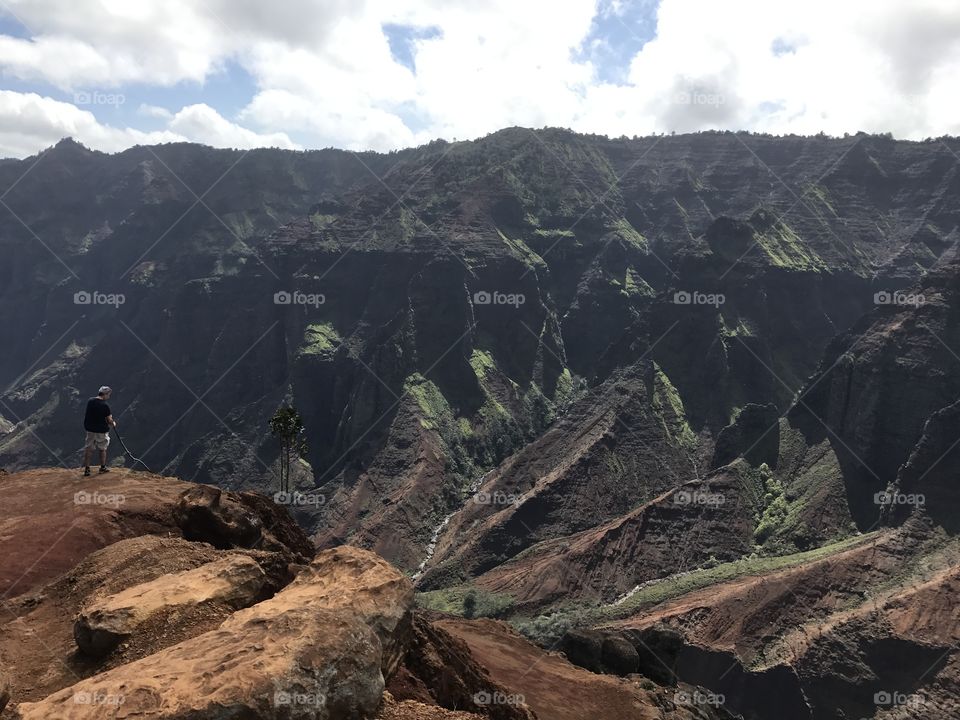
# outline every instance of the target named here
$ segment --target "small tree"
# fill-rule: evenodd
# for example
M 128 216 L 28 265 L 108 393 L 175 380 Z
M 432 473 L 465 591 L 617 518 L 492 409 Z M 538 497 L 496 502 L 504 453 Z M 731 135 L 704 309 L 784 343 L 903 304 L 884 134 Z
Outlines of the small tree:
M 463 598 L 463 616 L 468 619 L 473 619 L 476 615 L 478 602 L 476 592 L 470 589 Z
M 307 445 L 303 437 L 304 427 L 302 419 L 294 407 L 285 406 L 278 409 L 270 421 L 271 432 L 280 441 L 280 492 L 290 492 L 290 472 L 291 460 L 301 457 L 307 452 Z

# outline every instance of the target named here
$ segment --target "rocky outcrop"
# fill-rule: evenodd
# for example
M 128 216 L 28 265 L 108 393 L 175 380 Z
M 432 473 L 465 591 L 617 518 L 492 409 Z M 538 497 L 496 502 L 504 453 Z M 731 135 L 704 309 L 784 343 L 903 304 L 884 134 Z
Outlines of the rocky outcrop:
M 956 561 L 960 547 L 955 539 L 946 540 L 928 519 L 914 517 L 901 528 L 879 532 L 870 538 L 848 541 L 832 551 L 814 551 L 787 569 L 752 571 L 645 607 L 631 618 L 613 623 L 604 632 L 617 632 L 632 642 L 643 657 L 646 648 L 673 679 L 700 685 L 726 697 L 726 707 L 747 717 L 767 717 L 775 714 L 800 720 L 832 720 L 843 717 L 871 717 L 881 709 L 874 696 L 901 698 L 888 704 L 906 704 L 930 717 L 950 717 L 957 705 L 951 688 L 956 687 L 958 616 L 951 598 L 957 587 Z M 641 662 L 641 671 L 662 682 L 648 667 L 655 663 Z
M 935 414 L 956 402 L 960 394 L 960 365 L 956 348 L 960 347 L 960 325 L 955 309 L 960 299 L 960 260 L 952 259 L 933 269 L 914 287 L 898 293 L 879 291 L 882 302 L 849 332 L 836 338 L 826 351 L 819 372 L 812 377 L 789 417 L 793 424 L 802 429 L 810 446 L 827 439 L 839 460 L 855 520 L 864 529 L 875 527 L 882 510 L 876 496 L 893 488 L 900 467 L 907 463 L 925 433 L 925 425 Z M 924 493 L 921 471 L 908 484 L 911 493 Z M 938 423 L 935 419 L 929 429 L 935 434 Z
M 400 663 L 408 636 L 413 594 L 409 581 L 380 558 L 359 549 L 345 547 L 321 553 L 290 586 L 269 600 L 234 614 L 219 628 L 135 662 L 95 676 L 37 702 L 19 704 L 16 717 L 29 720 L 58 716 L 68 720 L 103 717 L 104 703 L 115 702 L 125 713 L 147 718 L 182 719 L 228 715 L 252 718 L 285 718 L 292 714 L 317 718 L 373 717 L 380 704 L 386 680 Z
M 399 700 L 414 700 L 438 705 L 451 710 L 467 708 L 493 720 L 534 720 L 535 716 L 525 704 L 509 703 L 494 703 L 478 704 L 476 700 L 485 696 L 507 697 L 512 694 L 506 687 L 496 682 L 472 654 L 465 642 L 453 636 L 425 615 L 418 613 L 414 615 L 412 639 L 407 648 L 400 670 L 391 681 L 390 688 L 393 697 Z
M 640 677 L 621 678 L 593 673 L 571 664 L 559 653 L 545 651 L 529 642 L 504 623 L 487 619 L 478 620 L 445 619 L 434 622 L 437 626 L 466 643 L 476 661 L 486 668 L 494 681 L 508 690 L 508 694 L 499 696 L 491 693 L 480 698 L 503 704 L 525 704 L 542 720 L 582 720 L 586 718 L 643 718 L 651 720 L 729 720 L 731 716 L 721 705 L 698 702 L 690 687 L 660 687 Z
M 703 479 L 687 482 L 616 519 L 580 533 L 538 543 L 516 558 L 503 563 L 476 578 L 473 584 L 489 592 L 508 594 L 520 608 L 533 608 L 576 599 L 590 604 L 615 602 L 645 583 L 710 562 L 733 561 L 753 551 L 755 514 L 762 505 L 762 490 L 757 490 L 755 473 L 743 461 L 711 473 Z
M 764 462 L 771 467 L 776 467 L 779 453 L 779 438 L 778 421 L 781 414 L 775 405 L 746 404 L 742 409 L 733 423 L 722 429 L 717 437 L 711 466 L 715 468 L 727 464 L 740 457 L 744 458 L 753 465 L 758 466 Z
M 313 543 L 288 515 L 279 511 L 276 505 L 266 498 L 252 493 L 234 493 L 207 485 L 198 485 L 188 489 L 182 494 L 173 510 L 174 520 L 187 540 L 207 542 L 219 549 L 240 548 L 259 548 L 267 550 L 285 549 L 302 562 L 313 556 Z
M 10 598 L 40 586 L 72 568 L 91 553 L 120 540 L 149 534 L 164 535 L 181 533 L 173 519 L 173 508 L 189 484 L 175 478 L 117 469 L 107 474 L 90 478 L 82 478 L 79 471 L 45 468 L 5 474 L 0 481 L 6 499 L 0 509 L 4 530 L 0 537 L 0 595 Z
M 82 608 L 74 626 L 74 637 L 80 650 L 90 656 L 99 657 L 111 652 L 118 644 L 135 633 L 146 623 L 162 622 L 165 617 L 172 615 L 180 622 L 187 621 L 191 614 L 208 611 L 210 605 L 223 605 L 233 610 L 250 606 L 261 598 L 267 577 L 257 562 L 248 556 L 232 555 L 184 572 L 165 575 L 153 581 L 131 587 L 119 593 L 98 600 Z
M 573 664 L 598 673 L 606 673 L 624 676 L 638 672 L 640 665 L 640 657 L 636 649 L 624 636 L 614 632 L 586 629 L 575 629 L 566 633 L 560 646 L 561 650 Z
M 10 684 L 4 672 L 2 667 L 0 667 L 0 713 L 2 713 L 10 698 Z
M 384 694 L 383 703 L 375 720 L 479 720 L 483 715 L 459 711 L 450 711 L 435 705 L 426 704 L 411 700 L 398 700 L 387 690 Z

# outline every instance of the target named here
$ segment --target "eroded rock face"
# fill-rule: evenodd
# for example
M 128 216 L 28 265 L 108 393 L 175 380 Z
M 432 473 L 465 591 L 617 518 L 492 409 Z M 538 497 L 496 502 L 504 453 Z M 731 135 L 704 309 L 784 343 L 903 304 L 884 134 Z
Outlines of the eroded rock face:
M 6 679 L 2 668 L 0 668 L 0 712 L 3 711 L 10 698 L 10 688 L 9 681 Z
M 74 625 L 74 635 L 78 648 L 87 655 L 99 657 L 109 653 L 122 641 L 136 632 L 139 627 L 153 618 L 168 614 L 187 615 L 199 607 L 218 604 L 237 609 L 250 606 L 259 598 L 267 580 L 267 576 L 256 561 L 244 555 L 235 555 L 223 558 L 189 571 L 162 576 L 154 581 L 134 586 L 114 595 L 98 600 L 83 608 Z
M 101 718 L 119 706 L 128 716 L 185 720 L 200 718 L 372 718 L 380 705 L 386 678 L 397 668 L 409 635 L 413 592 L 410 581 L 379 557 L 357 548 L 343 547 L 321 553 L 287 588 L 269 600 L 234 614 L 219 628 L 125 666 L 121 666 L 56 693 L 39 702 L 20 704 L 16 717 L 27 720 L 56 717 L 71 720 Z
M 265 497 L 252 493 L 235 493 L 207 485 L 199 485 L 190 488 L 182 494 L 173 511 L 174 520 L 187 540 L 207 542 L 219 549 L 240 548 L 255 548 L 269 550 L 286 550 L 303 563 L 314 555 L 314 547 L 309 538 L 290 516 Z
M 234 547 L 252 548 L 260 545 L 263 538 L 263 529 L 261 520 L 232 497 L 230 493 L 225 493 L 219 488 L 206 485 L 201 485 L 185 490 L 174 509 L 174 518 L 187 540 L 208 542 L 218 549 L 228 549 Z
M 480 707 L 475 700 L 485 695 L 507 697 L 512 694 L 506 687 L 496 682 L 474 656 L 466 643 L 430 621 L 426 615 L 416 613 L 413 624 L 413 635 L 400 669 L 391 682 L 390 688 L 393 698 L 438 705 L 449 710 L 467 708 L 493 720 L 535 720 L 535 716 L 526 705 L 511 703 L 491 703 Z

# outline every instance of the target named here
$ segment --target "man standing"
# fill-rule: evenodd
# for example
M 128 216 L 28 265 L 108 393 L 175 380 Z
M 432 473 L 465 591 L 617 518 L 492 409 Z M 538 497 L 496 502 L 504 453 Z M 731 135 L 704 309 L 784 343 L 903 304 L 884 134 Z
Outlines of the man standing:
M 85 414 L 84 425 L 86 432 L 86 437 L 84 449 L 84 476 L 90 476 L 90 463 L 92 454 L 95 449 L 99 451 L 101 464 L 99 472 L 104 473 L 109 471 L 106 465 L 107 449 L 110 441 L 109 428 L 118 426 L 112 417 L 110 408 L 107 402 L 112 392 L 111 388 L 103 385 L 99 390 L 98 395 L 88 401 Z

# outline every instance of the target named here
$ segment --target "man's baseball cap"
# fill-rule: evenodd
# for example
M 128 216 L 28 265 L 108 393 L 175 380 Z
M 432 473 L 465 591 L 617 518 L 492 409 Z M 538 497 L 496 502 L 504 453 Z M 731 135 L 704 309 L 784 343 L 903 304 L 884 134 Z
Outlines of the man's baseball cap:
M 99 388 L 98 394 L 100 394 L 100 395 L 112 392 L 112 389 L 108 386 L 104 385 Z

